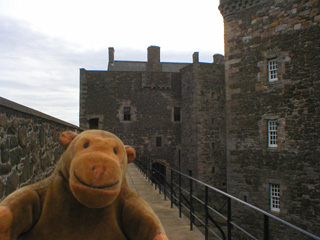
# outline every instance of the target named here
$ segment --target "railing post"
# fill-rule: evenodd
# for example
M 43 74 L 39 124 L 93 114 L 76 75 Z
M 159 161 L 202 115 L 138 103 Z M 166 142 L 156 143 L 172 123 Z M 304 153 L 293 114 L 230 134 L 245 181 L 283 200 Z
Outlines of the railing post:
M 149 178 L 152 186 L 153 183 L 152 182 L 152 164 L 150 159 L 148 159 L 147 162 L 148 167 L 149 171 L 148 169 L 149 173 Z
M 152 181 L 155 187 L 155 191 L 157 189 L 156 182 L 156 174 L 153 161 L 151 158 L 151 162 L 152 176 Z
M 149 162 L 147 161 L 145 161 L 146 173 L 148 183 L 150 181 L 149 177 L 150 179 L 149 172 Z
M 269 240 L 269 217 L 266 215 L 264 215 L 264 240 Z
M 141 171 L 144 175 L 145 173 L 145 160 L 143 156 L 140 160 L 139 158 L 140 161 L 139 162 L 140 173 Z
M 171 197 L 171 208 L 173 208 L 173 184 L 174 172 L 172 168 L 171 169 L 171 178 L 170 183 Z
M 231 216 L 232 218 L 231 211 L 231 199 L 232 198 L 228 197 L 228 211 L 227 216 L 228 232 L 228 240 L 231 240 L 231 227 L 232 229 L 231 220 Z
M 179 216 L 181 219 L 182 215 L 182 210 L 181 197 L 182 193 L 181 192 L 181 175 L 179 172 Z
M 167 191 L 166 187 L 167 173 L 166 175 L 167 171 L 167 167 L 165 165 L 164 179 L 164 199 L 166 200 Z
M 150 161 L 149 159 L 146 159 L 146 164 L 148 171 L 147 169 L 148 173 L 148 178 L 150 182 L 152 182 L 151 178 L 152 178 L 151 172 Z
M 145 159 L 143 161 L 143 171 L 146 178 L 148 181 L 147 169 L 147 165 Z
M 208 188 L 209 187 L 205 186 L 205 240 L 208 240 L 209 239 L 208 232 L 209 234 L 208 229 L 208 216 L 209 218 L 208 213 Z
M 190 196 L 189 194 L 190 200 L 190 207 L 189 205 L 190 209 L 190 230 L 193 230 L 193 210 L 192 212 L 193 206 L 193 181 L 190 177 L 189 182 L 190 190 L 189 188 Z M 189 170 L 189 176 L 192 177 L 192 170 Z
M 157 168 L 157 181 L 159 189 L 159 194 L 161 194 L 162 188 L 161 183 L 160 179 L 161 181 L 161 176 L 162 176 L 160 172 L 160 165 L 158 161 Z

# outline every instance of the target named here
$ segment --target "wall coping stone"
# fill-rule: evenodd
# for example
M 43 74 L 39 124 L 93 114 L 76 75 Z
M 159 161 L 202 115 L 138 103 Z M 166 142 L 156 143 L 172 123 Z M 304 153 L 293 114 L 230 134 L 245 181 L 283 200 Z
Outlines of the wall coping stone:
M 15 110 L 20 112 L 38 117 L 44 119 L 55 122 L 59 124 L 65 125 L 71 127 L 71 128 L 80 129 L 78 126 L 72 124 L 56 118 L 38 111 L 33 109 L 14 102 L 9 100 L 2 97 L 0 97 L 0 106 L 1 106 Z

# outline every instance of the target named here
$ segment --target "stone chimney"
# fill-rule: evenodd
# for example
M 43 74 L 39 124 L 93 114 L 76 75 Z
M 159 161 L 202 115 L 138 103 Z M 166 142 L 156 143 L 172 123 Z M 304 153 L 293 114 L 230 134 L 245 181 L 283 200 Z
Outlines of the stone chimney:
M 199 63 L 199 52 L 194 52 L 193 55 L 193 63 Z
M 113 47 L 109 47 L 109 65 L 112 64 L 113 66 L 114 62 L 114 53 L 115 51 Z
M 147 71 L 157 72 L 161 72 L 162 71 L 162 67 L 160 61 L 160 47 L 156 46 L 149 46 L 148 49 L 148 56 Z
M 214 64 L 224 64 L 225 62 L 224 56 L 220 54 L 214 54 L 213 59 Z

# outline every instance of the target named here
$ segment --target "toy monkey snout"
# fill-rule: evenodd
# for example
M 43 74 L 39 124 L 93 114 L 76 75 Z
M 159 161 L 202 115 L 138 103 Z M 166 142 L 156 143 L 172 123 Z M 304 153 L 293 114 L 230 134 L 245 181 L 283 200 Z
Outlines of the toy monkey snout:
M 75 198 L 84 205 L 91 208 L 96 208 L 105 207 L 115 200 L 120 191 L 122 183 L 122 173 L 123 171 L 120 163 L 115 159 L 108 157 L 104 154 L 91 154 L 86 155 L 86 154 L 74 158 L 70 166 L 70 178 L 69 180 L 70 188 Z
M 100 178 L 102 174 L 103 174 L 106 169 L 105 167 L 99 167 L 93 166 L 92 170 L 93 172 L 93 178 L 94 182 L 97 182 Z
M 112 159 L 105 157 L 107 156 L 99 155 L 94 157 L 91 155 L 90 157 L 84 156 L 74 159 L 71 165 L 70 174 L 72 178 L 72 174 L 75 179 L 79 183 L 87 187 L 95 188 L 100 189 L 104 189 L 109 188 L 119 183 L 119 180 L 122 179 L 121 173 L 122 171 L 120 166 L 117 162 Z

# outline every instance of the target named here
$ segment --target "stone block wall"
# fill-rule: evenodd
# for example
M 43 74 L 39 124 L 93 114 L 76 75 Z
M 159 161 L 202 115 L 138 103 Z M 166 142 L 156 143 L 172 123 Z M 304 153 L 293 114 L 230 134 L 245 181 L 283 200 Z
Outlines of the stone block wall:
M 63 149 L 59 142 L 59 137 L 60 133 L 67 130 L 72 131 L 79 132 L 80 130 L 77 126 L 67 123 L 39 112 L 15 103 L 0 97 L 0 200 L 15 190 L 28 184 L 36 182 L 50 175 L 54 169 L 56 163 L 59 159 L 63 151 Z
M 189 170 L 193 170 L 193 175 L 200 180 L 222 189 L 226 188 L 226 184 L 225 127 L 225 97 L 224 74 L 224 64 L 195 63 L 181 70 L 182 86 L 182 110 L 184 118 L 181 130 L 182 154 L 182 158 L 184 162 L 183 166 Z
M 166 160 L 174 165 L 177 160 L 178 149 L 180 145 L 180 126 L 183 120 L 179 122 L 175 122 L 173 117 L 174 107 L 180 107 L 181 96 L 179 76 L 179 73 L 147 72 L 87 71 L 81 68 L 80 81 L 80 126 L 84 128 L 89 128 L 89 120 L 93 118 L 99 118 L 99 128 L 115 133 L 124 143 L 135 147 L 138 152 L 152 158 L 160 160 Z M 129 121 L 124 121 L 124 107 L 130 107 L 131 112 Z M 162 141 L 162 147 L 156 147 L 156 137 L 161 137 Z
M 294 224 L 320 236 L 320 213 L 319 202 L 320 170 L 319 166 L 320 144 L 320 81 L 320 0 L 305 1 L 297 0 L 256 0 L 242 1 L 221 0 L 220 9 L 225 22 L 226 116 L 228 176 L 228 192 L 250 203 L 275 214 Z M 270 184 L 280 184 L 280 212 L 271 212 L 270 207 Z M 268 147 L 267 123 L 269 119 L 277 122 L 278 130 L 278 146 L 274 148 Z M 277 59 L 278 67 L 278 81 L 268 81 L 268 63 L 269 59 Z M 253 222 L 242 212 L 239 222 Z M 280 239 L 302 239 L 293 237 L 288 233 Z

